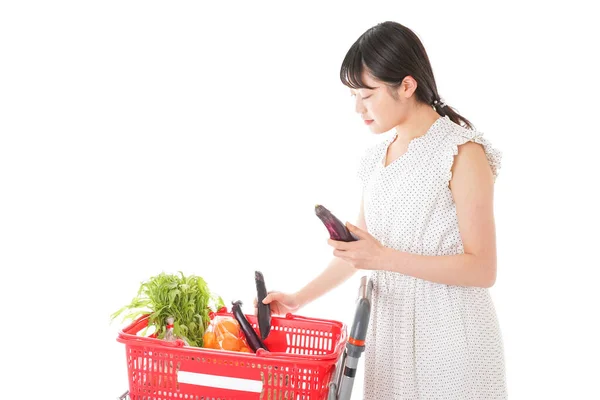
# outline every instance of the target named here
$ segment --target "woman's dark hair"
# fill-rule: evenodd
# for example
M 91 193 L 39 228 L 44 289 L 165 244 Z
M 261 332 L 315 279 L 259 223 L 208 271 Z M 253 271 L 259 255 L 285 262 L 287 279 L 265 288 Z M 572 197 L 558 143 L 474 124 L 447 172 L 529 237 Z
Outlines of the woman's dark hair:
M 364 83 L 362 77 L 363 69 L 366 68 L 368 74 L 386 85 L 389 93 L 397 100 L 396 90 L 401 84 L 403 79 L 407 76 L 412 76 L 418 83 L 415 93 L 417 101 L 432 106 L 435 100 L 440 101 L 434 76 L 428 56 L 422 43 L 415 33 L 408 28 L 396 22 L 387 21 L 378 24 L 364 32 L 351 47 L 344 58 L 340 72 L 340 77 L 343 84 L 354 89 L 365 88 L 374 89 Z M 452 121 L 469 129 L 474 129 L 473 124 L 448 105 L 442 106 L 436 105 L 435 110 L 442 116 L 448 115 Z

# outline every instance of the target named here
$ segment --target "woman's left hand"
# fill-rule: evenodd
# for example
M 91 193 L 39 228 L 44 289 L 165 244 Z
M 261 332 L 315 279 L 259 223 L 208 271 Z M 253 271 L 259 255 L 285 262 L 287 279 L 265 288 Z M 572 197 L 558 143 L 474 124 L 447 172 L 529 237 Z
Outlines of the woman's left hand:
M 360 239 L 357 241 L 347 242 L 328 239 L 328 244 L 334 248 L 333 255 L 343 259 L 351 264 L 357 269 L 370 270 L 378 270 L 383 269 L 387 261 L 388 248 L 383 245 L 369 233 L 347 222 L 346 227 Z

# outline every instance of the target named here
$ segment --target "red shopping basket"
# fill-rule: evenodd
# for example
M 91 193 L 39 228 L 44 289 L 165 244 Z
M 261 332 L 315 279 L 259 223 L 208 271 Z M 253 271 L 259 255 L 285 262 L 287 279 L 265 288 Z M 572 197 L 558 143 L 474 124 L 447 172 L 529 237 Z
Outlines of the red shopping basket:
M 256 354 L 183 346 L 183 341 L 169 342 L 152 337 L 137 336 L 139 332 L 148 325 L 148 316 L 142 316 L 120 332 L 117 340 L 125 344 L 129 379 L 129 395 L 131 400 L 165 400 L 178 399 L 201 400 L 299 399 L 322 400 L 327 398 L 329 383 L 333 378 L 337 361 L 344 349 L 347 338 L 346 325 L 340 322 L 289 314 L 285 317 L 273 316 L 271 320 L 272 327 L 269 336 L 264 342 L 270 351 L 259 350 Z M 246 315 L 249 322 L 257 330 L 257 322 L 255 315 Z M 220 315 L 234 317 L 225 308 L 210 316 Z

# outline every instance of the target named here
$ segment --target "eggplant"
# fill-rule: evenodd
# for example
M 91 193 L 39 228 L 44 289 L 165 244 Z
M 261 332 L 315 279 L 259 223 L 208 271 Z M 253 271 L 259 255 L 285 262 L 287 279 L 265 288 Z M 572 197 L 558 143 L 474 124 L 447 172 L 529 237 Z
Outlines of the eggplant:
M 262 341 L 256 333 L 252 326 L 248 321 L 243 313 L 241 308 L 242 302 L 238 300 L 238 301 L 232 303 L 232 313 L 240 325 L 240 327 L 246 338 L 246 340 L 252 351 L 255 352 L 260 348 L 262 348 L 267 351 L 269 351 Z
M 348 229 L 341 221 L 326 208 L 324 206 L 317 204 L 315 207 L 315 212 L 317 216 L 323 223 L 327 229 L 330 235 L 330 239 L 338 241 L 350 242 L 359 240 L 359 238 L 351 232 Z
M 263 299 L 267 296 L 267 292 L 263 274 L 259 271 L 255 271 L 255 280 L 257 292 L 257 305 L 258 313 L 257 317 L 259 329 L 261 335 L 261 339 L 264 340 L 268 337 L 271 327 L 271 309 L 270 304 L 263 304 Z

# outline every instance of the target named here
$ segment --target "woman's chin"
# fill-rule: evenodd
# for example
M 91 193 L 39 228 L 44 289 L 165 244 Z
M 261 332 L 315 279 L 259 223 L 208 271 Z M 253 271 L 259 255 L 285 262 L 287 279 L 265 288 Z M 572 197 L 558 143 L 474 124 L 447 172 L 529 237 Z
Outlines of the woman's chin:
M 374 123 L 373 123 L 368 126 L 370 127 L 368 127 L 371 132 L 371 133 L 376 134 L 381 134 L 386 132 L 386 131 L 381 129 L 379 126 Z

